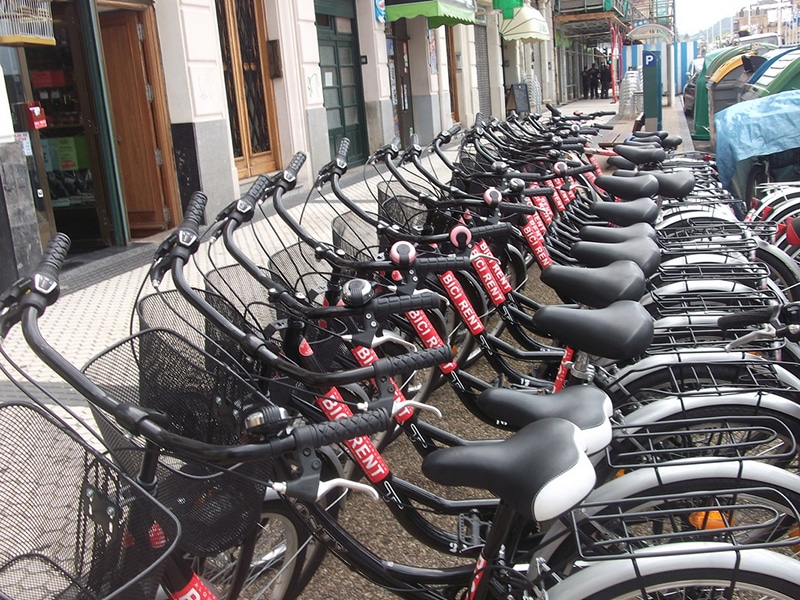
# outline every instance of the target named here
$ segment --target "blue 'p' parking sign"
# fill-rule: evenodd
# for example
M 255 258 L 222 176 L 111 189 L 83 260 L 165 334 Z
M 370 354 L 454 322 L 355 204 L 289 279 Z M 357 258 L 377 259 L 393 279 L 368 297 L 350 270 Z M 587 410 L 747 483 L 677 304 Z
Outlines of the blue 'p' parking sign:
M 643 105 L 645 117 L 645 128 L 650 131 L 660 130 L 662 127 L 662 87 L 661 80 L 660 51 L 648 51 L 643 51 Z

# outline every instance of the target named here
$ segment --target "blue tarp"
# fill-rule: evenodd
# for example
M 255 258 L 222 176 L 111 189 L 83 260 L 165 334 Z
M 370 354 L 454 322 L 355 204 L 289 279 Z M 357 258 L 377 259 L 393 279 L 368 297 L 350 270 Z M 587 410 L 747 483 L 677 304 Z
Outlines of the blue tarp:
M 715 115 L 716 139 L 716 158 L 720 176 L 724 186 L 729 188 L 739 162 L 753 157 L 767 155 L 786 150 L 800 147 L 800 90 L 792 90 L 769 96 L 738 103 L 719 112 Z

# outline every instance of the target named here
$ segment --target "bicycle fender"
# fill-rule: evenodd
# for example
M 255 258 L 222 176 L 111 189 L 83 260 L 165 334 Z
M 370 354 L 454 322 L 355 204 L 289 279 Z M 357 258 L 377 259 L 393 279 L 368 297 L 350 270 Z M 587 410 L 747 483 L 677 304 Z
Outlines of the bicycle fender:
M 602 561 L 571 575 L 548 591 L 548 600 L 583 600 L 599 590 L 604 590 L 637 579 L 637 572 L 643 576 L 670 573 L 678 574 L 704 569 L 733 571 L 739 569 L 754 573 L 773 574 L 789 581 L 793 581 L 791 573 L 798 567 L 793 559 L 765 549 L 748 549 L 739 553 L 732 551 L 708 551 L 732 546 L 713 542 L 688 542 L 683 544 L 671 544 L 672 549 L 681 553 L 667 556 L 646 556 L 647 550 L 637 551 L 637 561 L 626 559 Z M 535 576 L 535 569 L 531 574 Z

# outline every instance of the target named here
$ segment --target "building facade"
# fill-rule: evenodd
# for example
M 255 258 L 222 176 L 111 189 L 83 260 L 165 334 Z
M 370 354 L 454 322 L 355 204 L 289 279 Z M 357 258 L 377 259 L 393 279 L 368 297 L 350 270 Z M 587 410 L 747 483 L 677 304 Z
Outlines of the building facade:
M 179 223 L 191 193 L 201 188 L 209 197 L 208 216 L 228 204 L 254 176 L 283 168 L 298 150 L 309 155 L 300 182 L 308 188 L 317 170 L 330 160 L 342 136 L 351 140 L 349 161 L 362 163 L 371 151 L 397 137 L 407 144 L 414 133 L 425 143 L 457 121 L 470 126 L 476 113 L 503 116 L 509 107 L 511 84 L 527 83 L 532 110 L 569 99 L 558 79 L 567 72 L 556 39 L 502 37 L 503 26 L 523 4 L 522 0 L 96 0 L 52 0 L 53 37 L 50 44 L 0 44 L 0 64 L 4 73 L 5 95 L 0 95 L 0 150 L 7 153 L 3 175 L 2 250 L 12 250 L 2 267 L 4 285 L 26 269 L 55 230 L 69 234 L 76 251 L 126 244 L 167 230 Z M 552 23 L 554 0 L 538 0 L 529 8 Z M 35 124 L 30 117 L 34 109 L 43 114 Z M 20 189 L 10 194 L 8 181 Z

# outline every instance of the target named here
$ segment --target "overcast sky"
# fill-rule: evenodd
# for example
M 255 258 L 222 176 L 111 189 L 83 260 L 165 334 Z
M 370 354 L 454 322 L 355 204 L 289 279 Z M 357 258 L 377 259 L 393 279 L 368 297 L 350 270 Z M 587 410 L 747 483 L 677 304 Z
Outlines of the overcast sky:
M 748 5 L 747 0 L 675 0 L 676 25 L 680 36 L 687 34 L 691 35 L 716 24 L 721 18 L 733 16 L 741 7 Z

